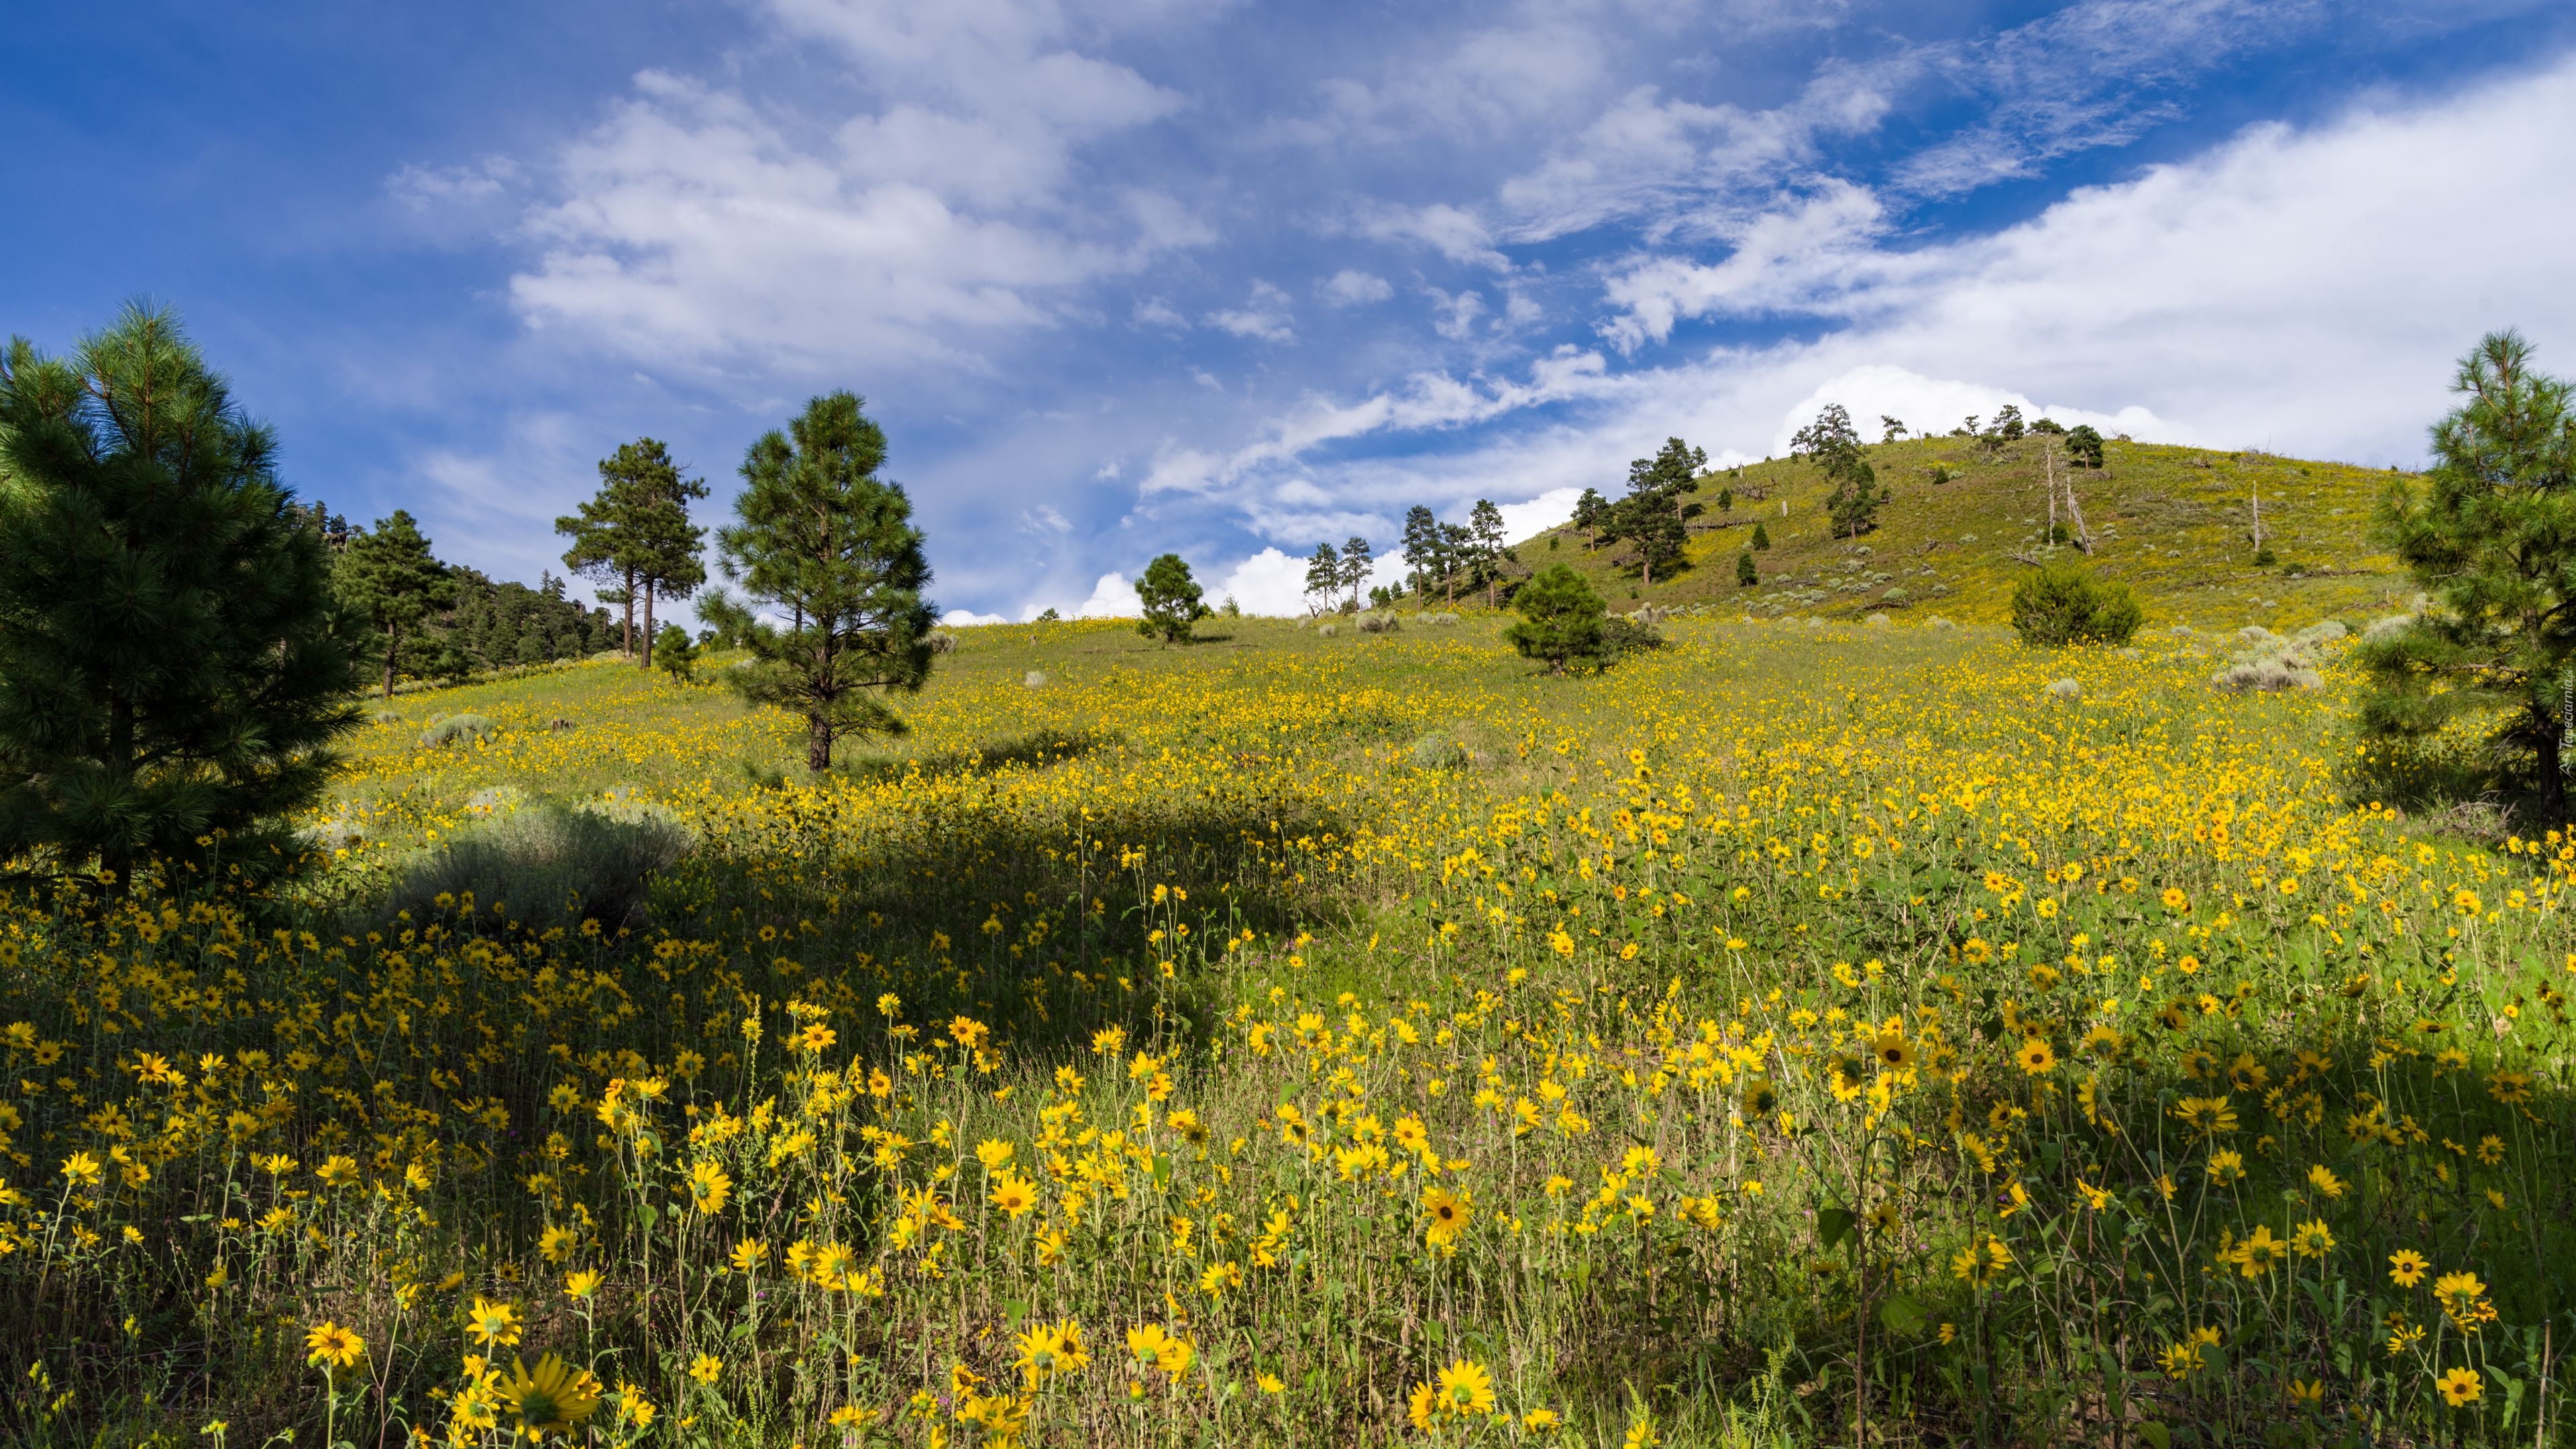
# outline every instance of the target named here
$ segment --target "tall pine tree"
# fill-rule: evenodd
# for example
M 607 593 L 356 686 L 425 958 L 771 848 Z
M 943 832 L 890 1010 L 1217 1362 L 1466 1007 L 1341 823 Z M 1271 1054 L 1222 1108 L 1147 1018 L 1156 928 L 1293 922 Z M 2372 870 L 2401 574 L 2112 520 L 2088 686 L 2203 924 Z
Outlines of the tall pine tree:
M 2527 339 L 2508 331 L 2486 336 L 2460 363 L 2453 388 L 2466 399 L 2431 432 L 2435 461 L 2422 497 L 2402 482 L 2390 484 L 2376 520 L 2377 536 L 2405 563 L 2436 606 L 2406 626 L 2361 644 L 2356 654 L 2372 680 L 2359 715 L 2364 732 L 2388 739 L 2424 739 L 2463 716 L 2484 722 L 2500 755 L 2522 762 L 2549 826 L 2569 821 L 2562 743 L 2576 728 L 2566 706 L 2576 691 L 2576 397 L 2570 383 L 2537 371 Z
M 407 635 L 417 637 L 432 614 L 451 605 L 456 587 L 448 569 L 432 556 L 430 544 L 406 510 L 397 510 L 369 531 L 354 536 L 337 565 L 340 598 L 382 634 L 383 694 L 391 698 Z
M 748 702 L 781 706 L 805 717 L 809 771 L 828 770 L 836 741 L 852 733 L 902 734 L 906 726 L 877 696 L 888 691 L 916 692 L 931 673 L 934 611 L 922 595 L 931 575 L 903 488 L 875 476 L 885 457 L 885 437 L 853 393 L 842 391 L 813 399 L 784 435 L 773 430 L 751 445 L 741 471 L 746 486 L 735 502 L 737 522 L 718 531 L 719 564 L 755 603 L 792 616 L 786 628 L 728 600 L 702 603 L 700 615 L 741 641 L 752 659 L 725 677 Z
M 292 861 L 282 819 L 316 799 L 333 768 L 332 742 L 357 724 L 349 633 L 332 599 L 324 543 L 276 477 L 274 435 L 245 417 L 169 313 L 135 307 L 62 360 L 16 338 L 0 358 L 0 859 L 17 856 L 57 871 L 102 865 L 123 882 L 143 858 L 186 854 L 208 837 L 248 873 Z
M 649 668 L 656 599 L 684 599 L 706 580 L 699 554 L 705 531 L 689 522 L 688 504 L 708 496 L 703 480 L 685 478 L 662 442 L 648 436 L 620 446 L 613 456 L 599 462 L 600 489 L 573 514 L 556 519 L 555 531 L 573 539 L 563 561 L 573 572 L 616 587 L 601 594 L 616 599 L 624 613 L 623 649 Z M 645 613 L 639 634 L 634 614 L 639 600 Z

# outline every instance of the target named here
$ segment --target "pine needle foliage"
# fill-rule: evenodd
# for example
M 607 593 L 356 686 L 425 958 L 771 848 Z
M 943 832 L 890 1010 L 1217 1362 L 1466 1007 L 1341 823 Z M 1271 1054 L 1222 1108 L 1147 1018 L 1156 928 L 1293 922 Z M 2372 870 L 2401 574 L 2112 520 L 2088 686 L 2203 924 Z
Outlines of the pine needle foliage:
M 2481 720 L 2507 767 L 2525 773 L 2550 824 L 2567 821 L 2565 737 L 2576 725 L 2568 701 L 2576 691 L 2576 412 L 2569 382 L 2537 371 L 2528 340 L 2509 330 L 2486 336 L 2461 362 L 2453 388 L 2466 399 L 2431 430 L 2436 464 L 2421 495 L 2401 481 L 2389 485 L 2376 518 L 2377 533 L 2436 604 L 2410 625 L 2368 639 L 2356 653 L 2374 683 L 2358 711 L 2364 732 L 2383 739 L 2425 739 L 2457 721 Z
M 0 781 L 0 856 L 45 871 L 78 871 L 97 863 L 123 881 L 143 858 L 193 855 L 212 847 L 255 875 L 294 858 L 278 821 L 313 801 L 336 763 L 331 744 L 356 726 L 351 632 L 333 601 L 322 540 L 276 477 L 274 433 L 245 416 L 170 313 L 137 305 L 61 359 L 14 338 L 0 360 Z
M 752 658 L 725 676 L 746 702 L 784 707 L 806 719 L 808 770 L 829 770 L 835 741 L 850 734 L 902 735 L 906 724 L 880 700 L 884 693 L 918 691 L 931 672 L 934 611 L 922 595 L 931 575 L 903 488 L 875 476 L 885 457 L 885 438 L 854 393 L 840 391 L 813 399 L 783 434 L 774 430 L 753 443 L 740 470 L 746 486 L 736 500 L 737 523 L 719 531 L 719 564 L 753 601 L 792 620 L 785 628 L 729 599 L 700 607 L 711 623 L 741 641 Z

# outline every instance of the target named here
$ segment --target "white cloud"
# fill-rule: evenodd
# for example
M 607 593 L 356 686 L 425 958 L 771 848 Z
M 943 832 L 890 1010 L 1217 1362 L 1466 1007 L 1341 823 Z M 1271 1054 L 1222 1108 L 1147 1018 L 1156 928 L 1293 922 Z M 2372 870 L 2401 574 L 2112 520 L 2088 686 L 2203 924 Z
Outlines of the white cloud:
M 1973 415 L 1989 423 L 2006 404 L 2018 408 L 2026 421 L 2048 416 L 2066 427 L 2088 424 L 2107 435 L 2123 432 L 2144 441 L 2179 441 L 2176 431 L 2146 408 L 2134 406 L 2107 413 L 2062 404 L 2037 402 L 2023 393 L 1972 382 L 1928 378 L 1899 367 L 1875 363 L 1847 369 L 1787 409 L 1767 445 L 1770 455 L 1787 455 L 1793 434 L 1830 403 L 1844 406 L 1864 440 L 1875 442 L 1883 435 L 1883 417 L 1895 417 L 1916 434 L 1944 434 Z
M 1572 518 L 1575 506 L 1582 490 L 1574 487 L 1558 487 L 1524 502 L 1499 505 L 1506 540 L 1516 542 L 1533 537 Z
M 636 76 L 633 95 L 553 161 L 554 199 L 527 212 L 521 230 L 544 249 L 537 263 L 512 279 L 511 298 L 532 325 L 565 327 L 641 357 L 716 367 L 748 354 L 773 368 L 941 360 L 971 368 L 989 336 L 1054 325 L 1073 289 L 1213 235 L 1179 201 L 1152 188 L 1085 186 L 1084 146 L 1169 116 L 1181 100 L 1127 68 L 1077 50 L 1071 20 L 1053 0 L 991 0 L 928 6 L 873 0 L 769 0 L 767 15 L 793 37 L 825 40 L 855 61 L 879 103 L 839 121 L 819 143 L 803 119 L 754 101 L 748 93 L 656 70 Z M 397 194 L 455 183 L 405 171 Z M 1146 302 L 1138 320 L 1169 324 L 1177 315 Z M 1121 16 L 1089 16 L 1087 33 Z
M 1360 234 L 1374 239 L 1408 241 L 1426 245 L 1453 262 L 1489 267 L 1499 271 L 1510 271 L 1510 261 L 1492 245 L 1493 237 L 1485 223 L 1466 210 L 1445 203 L 1418 207 L 1380 206 L 1369 209 L 1355 226 Z
M 1010 622 L 1005 616 L 997 614 L 980 614 L 961 608 L 949 610 L 940 620 L 941 625 L 953 627 L 965 627 L 1000 624 Z
M 1159 297 L 1138 302 L 1132 312 L 1132 318 L 1136 323 L 1174 331 L 1184 331 L 1190 326 L 1186 318 Z
M 1072 618 L 1101 618 L 1142 617 L 1142 603 L 1133 585 L 1122 573 L 1112 571 L 1100 577 L 1089 596 L 1072 610 Z
M 1071 532 L 1072 524 L 1060 511 L 1051 505 L 1041 503 L 1022 510 L 1020 514 L 1019 532 L 1035 535 L 1063 535 Z
M 1266 281 L 1254 280 L 1248 301 L 1243 309 L 1217 311 L 1207 316 L 1208 323 L 1234 335 L 1273 342 L 1291 342 L 1295 338 L 1287 293 Z
M 1765 213 L 1735 231 L 1733 253 L 1723 262 L 1710 266 L 1671 256 L 1636 261 L 1609 281 L 1605 295 L 1623 310 L 1601 329 L 1622 352 L 1633 352 L 1643 341 L 1666 339 L 1678 318 L 1818 310 L 1884 277 L 1895 262 L 1869 245 L 1885 228 L 1884 210 L 1870 191 L 1847 182 L 1831 181 L 1787 210 Z
M 1244 613 L 1269 617 L 1284 617 L 1304 612 L 1305 559 L 1292 557 L 1271 546 L 1231 566 L 1216 584 L 1205 589 L 1212 604 L 1230 596 Z
M 1435 303 L 1434 329 L 1440 336 L 1453 340 L 1463 339 L 1472 331 L 1476 320 L 1487 310 L 1482 296 L 1475 290 L 1464 290 L 1454 296 L 1436 287 L 1427 289 Z
M 1354 269 L 1342 269 L 1318 288 L 1328 302 L 1336 306 L 1348 306 L 1384 301 L 1393 295 L 1393 285 L 1381 277 Z
M 2029 222 L 1988 238 L 1852 262 L 1882 275 L 1868 286 L 1816 288 L 1803 304 L 1846 325 L 1812 340 L 1713 350 L 1662 366 L 1609 373 L 1592 354 L 1590 369 L 1527 387 L 1475 388 L 1439 374 L 1347 406 L 1313 398 L 1275 419 L 1216 476 L 1298 465 L 1337 501 L 1427 501 L 1449 512 L 1475 496 L 1533 500 L 1589 485 L 1615 492 L 1625 459 L 1646 454 L 1668 433 L 1703 444 L 1721 465 L 1785 452 L 1787 433 L 1827 401 L 1843 401 L 1871 437 L 1881 410 L 1935 431 L 2004 403 L 2133 435 L 2382 463 L 2420 459 L 2424 426 L 2445 408 L 2452 363 L 2482 328 L 2516 323 L 2563 356 L 2576 355 L 2576 298 L 2554 285 L 2560 239 L 2576 230 L 2576 199 L 2549 179 L 2576 167 L 2576 62 L 2455 100 L 2406 110 L 2367 110 L 2307 133 L 2263 126 L 2195 161 L 2156 168 L 2126 184 L 2080 190 Z M 1375 433 L 1392 440 L 1505 419 L 1465 446 L 1427 454 L 1319 462 L 1305 456 L 1323 442 Z M 2495 194 L 2526 198 L 2513 223 L 2468 230 L 2424 226 L 2424 216 L 2473 215 Z M 1246 520 L 1263 528 L 1272 512 L 1252 501 Z M 2497 134 L 2525 138 L 2513 149 L 2483 144 Z

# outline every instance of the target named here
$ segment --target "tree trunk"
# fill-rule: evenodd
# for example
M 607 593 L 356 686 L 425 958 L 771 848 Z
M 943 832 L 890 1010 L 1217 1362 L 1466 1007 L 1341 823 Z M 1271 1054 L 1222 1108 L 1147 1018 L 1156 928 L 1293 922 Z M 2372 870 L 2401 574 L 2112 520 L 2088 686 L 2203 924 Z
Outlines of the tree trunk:
M 808 768 L 811 773 L 819 774 L 828 770 L 831 762 L 832 732 L 828 720 L 820 716 L 808 716 Z
M 627 569 L 624 576 L 624 597 L 622 602 L 623 620 L 621 639 L 621 652 L 629 658 L 634 655 L 634 600 L 637 585 L 634 570 Z
M 388 623 L 388 651 L 386 656 L 383 686 L 383 697 L 389 701 L 393 694 L 396 675 L 396 660 L 399 638 L 397 625 Z
M 644 585 L 644 618 L 642 643 L 639 667 L 649 671 L 653 644 L 653 608 L 654 600 L 652 583 L 647 580 Z
M 2540 776 L 2541 805 L 2547 827 L 2556 828 L 2569 824 L 2569 817 L 2562 758 L 2561 723 L 2552 712 L 2534 705 L 2537 751 Z

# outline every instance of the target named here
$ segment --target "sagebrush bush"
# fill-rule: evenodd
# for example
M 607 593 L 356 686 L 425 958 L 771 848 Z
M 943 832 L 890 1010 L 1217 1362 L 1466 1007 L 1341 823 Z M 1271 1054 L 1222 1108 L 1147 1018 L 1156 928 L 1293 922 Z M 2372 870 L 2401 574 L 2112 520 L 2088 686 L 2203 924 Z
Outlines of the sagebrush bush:
M 507 812 L 437 848 L 402 875 L 383 905 L 385 916 L 408 910 L 416 921 L 459 907 L 470 896 L 477 915 L 495 915 L 530 926 L 578 929 L 585 920 L 596 920 L 605 933 L 642 925 L 651 875 L 681 860 L 693 843 L 689 830 L 668 815 L 640 805 L 613 802 L 593 809 L 547 804 Z
M 470 740 L 478 742 L 489 740 L 499 732 L 499 724 L 487 717 L 468 712 L 437 719 L 423 731 L 418 740 L 420 746 L 435 748 Z
M 2053 564 L 2018 584 L 2011 600 L 2011 623 L 2024 644 L 2037 647 L 2057 647 L 2072 644 L 2127 644 L 2140 625 L 2142 613 L 2126 585 L 2097 583 L 2081 569 Z
M 1454 740 L 1438 733 L 1430 733 L 1422 736 L 1411 745 L 1410 753 L 1413 764 L 1423 769 L 1460 769 L 1472 762 L 1469 752 Z

